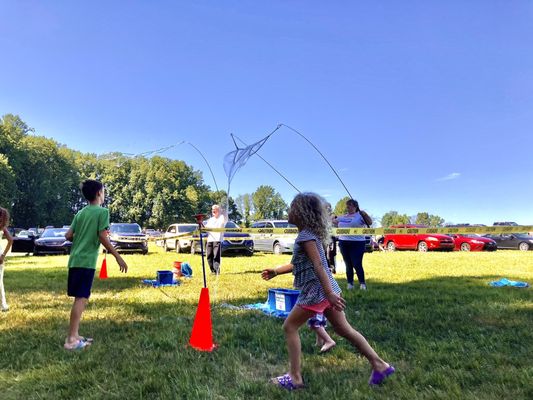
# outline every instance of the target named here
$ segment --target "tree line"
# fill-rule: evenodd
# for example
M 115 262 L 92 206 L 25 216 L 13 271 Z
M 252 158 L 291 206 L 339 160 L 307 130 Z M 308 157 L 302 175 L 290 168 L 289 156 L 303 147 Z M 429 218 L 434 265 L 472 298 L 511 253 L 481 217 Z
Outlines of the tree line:
M 53 225 L 58 226 L 69 224 L 74 214 L 86 204 L 79 189 L 80 183 L 86 179 L 97 179 L 104 183 L 106 190 L 105 206 L 109 208 L 111 222 L 136 222 L 145 227 L 163 228 L 172 223 L 194 221 L 192 215 L 209 210 L 212 204 L 217 203 L 228 207 L 229 218 L 240 223 L 245 214 L 247 223 L 253 218 L 275 218 L 286 216 L 287 205 L 279 194 L 271 186 L 261 186 L 253 193 L 247 196 L 251 199 L 250 206 L 241 213 L 234 200 L 223 191 L 213 191 L 205 183 L 201 172 L 182 161 L 158 156 L 150 157 L 128 157 L 119 152 L 100 155 L 73 150 L 51 139 L 35 135 L 33 130 L 18 116 L 8 114 L 0 118 L 0 205 L 9 209 L 11 213 L 13 226 L 24 227 Z
M 47 226 L 60 226 L 70 224 L 74 214 L 86 204 L 79 189 L 80 183 L 86 179 L 97 179 L 104 183 L 106 190 L 106 201 L 104 205 L 109 208 L 111 222 L 138 222 L 142 227 L 163 228 L 174 222 L 193 222 L 192 215 L 209 210 L 212 204 L 217 203 L 228 207 L 228 218 L 248 228 L 252 221 L 262 219 L 287 219 L 288 205 L 273 186 L 261 185 L 252 193 L 241 194 L 234 199 L 223 190 L 214 191 L 204 182 L 202 173 L 183 161 L 157 156 L 148 158 L 140 156 L 130 157 L 118 152 L 100 155 L 73 150 L 51 139 L 39 136 L 18 116 L 8 114 L 0 118 L 0 205 L 9 209 L 12 216 L 12 225 L 18 227 Z M 441 226 L 445 221 L 438 216 L 423 212 L 411 217 L 392 211 L 385 214 L 381 219 L 382 226 L 414 222 L 434 226 Z M 333 210 L 336 215 L 345 214 L 346 197 L 337 201 Z

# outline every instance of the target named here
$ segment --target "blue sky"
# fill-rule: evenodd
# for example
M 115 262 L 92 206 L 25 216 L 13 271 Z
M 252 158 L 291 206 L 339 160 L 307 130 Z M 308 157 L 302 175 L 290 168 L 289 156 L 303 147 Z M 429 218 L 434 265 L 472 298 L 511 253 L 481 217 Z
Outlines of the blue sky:
M 447 221 L 491 224 L 499 219 L 533 225 L 533 3 L 529 1 L 376 1 L 356 2 L 288 1 L 193 1 L 104 1 L 78 2 L 2 1 L 1 5 L 0 44 L 3 56 L 0 65 L 0 114 L 17 113 L 39 133 L 80 151 L 100 153 L 115 151 L 140 153 L 186 140 L 198 147 L 210 162 L 220 187 L 227 187 L 222 165 L 223 155 L 232 150 L 231 132 L 250 143 L 266 135 L 282 122 L 305 134 L 331 161 L 350 191 L 371 214 L 379 217 L 390 209 L 411 215 L 421 210 L 442 216 Z M 281 128 L 264 146 L 260 154 L 279 169 L 299 189 L 319 192 L 334 203 L 346 194 L 341 184 L 313 149 L 293 132 Z M 273 185 L 288 202 L 296 191 L 258 159 L 251 159 L 234 178 L 230 195 L 253 192 L 260 184 Z M 204 172 L 205 182 L 215 187 L 202 158 L 189 146 L 180 145 L 162 155 L 183 160 Z

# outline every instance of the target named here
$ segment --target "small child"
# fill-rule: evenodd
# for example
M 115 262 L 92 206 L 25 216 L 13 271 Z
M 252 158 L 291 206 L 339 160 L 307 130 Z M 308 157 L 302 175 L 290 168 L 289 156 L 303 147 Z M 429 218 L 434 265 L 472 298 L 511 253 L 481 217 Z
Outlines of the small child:
M 106 250 L 114 256 L 119 266 L 121 272 L 127 272 L 128 266 L 110 243 L 108 236 L 109 220 L 109 210 L 102 207 L 105 195 L 104 188 L 101 182 L 94 180 L 87 180 L 82 183 L 81 188 L 83 195 L 89 204 L 76 214 L 69 229 L 65 235 L 66 239 L 72 241 L 72 246 L 68 263 L 68 295 L 75 298 L 71 309 L 69 331 L 63 347 L 67 350 L 80 350 L 92 344 L 93 339 L 80 336 L 78 332 L 82 314 L 89 299 L 93 282 L 100 243 L 104 246 Z
M 296 303 L 283 325 L 289 356 L 290 370 L 284 375 L 273 378 L 270 382 L 288 391 L 305 388 L 304 381 L 301 372 L 301 346 L 298 329 L 310 318 L 319 313 L 323 313 L 332 325 L 337 333 L 345 338 L 358 349 L 363 356 L 367 358 L 372 367 L 372 372 L 368 383 L 372 386 L 381 384 L 384 380 L 395 372 L 394 367 L 380 358 L 364 337 L 349 324 L 343 311 L 346 305 L 345 300 L 340 296 L 341 290 L 328 267 L 324 251 L 324 247 L 329 239 L 330 218 L 321 197 L 313 193 L 300 193 L 293 200 L 290 206 L 288 219 L 289 223 L 295 224 L 300 230 L 295 242 L 291 263 L 274 269 L 267 269 L 261 272 L 264 279 L 270 279 L 278 275 L 292 271 L 294 275 L 294 286 L 301 291 Z
M 5 294 L 3 281 L 4 269 L 4 260 L 12 245 L 13 239 L 7 228 L 9 224 L 10 216 L 8 210 L 0 207 L 0 239 L 2 235 L 6 238 L 8 243 L 6 247 L 3 251 L 0 245 L 0 287 L 1 309 L 4 313 L 10 309 L 7 303 Z
M 327 321 L 323 313 L 317 313 L 316 315 L 308 320 L 307 323 L 310 329 L 314 331 L 316 336 L 316 346 L 320 347 L 320 353 L 325 353 L 329 351 L 334 347 L 335 347 L 336 343 L 330 336 L 325 329 L 327 325 Z

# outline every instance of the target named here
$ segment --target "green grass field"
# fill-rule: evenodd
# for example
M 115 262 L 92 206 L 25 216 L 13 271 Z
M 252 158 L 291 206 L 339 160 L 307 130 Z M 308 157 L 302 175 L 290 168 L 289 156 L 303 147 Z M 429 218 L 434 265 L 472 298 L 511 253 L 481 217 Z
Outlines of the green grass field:
M 187 347 L 202 283 L 200 257 L 163 252 L 155 246 L 149 255 L 125 255 L 131 271 L 121 275 L 113 259 L 108 258 L 109 280 L 95 279 L 91 301 L 82 321 L 81 334 L 93 336 L 96 342 L 87 350 L 74 353 L 62 349 L 71 303 L 65 292 L 67 256 L 41 257 L 9 256 L 6 263 L 5 284 L 11 311 L 0 314 L 0 399 L 283 399 L 289 394 L 267 384 L 268 378 L 287 372 L 287 356 L 280 321 L 257 312 L 220 307 L 224 303 L 239 305 L 265 301 L 268 287 L 291 287 L 291 276 L 286 275 L 267 282 L 260 279 L 260 269 L 285 263 L 291 257 L 259 254 L 249 257 L 223 257 L 222 274 L 217 281 L 209 274 L 214 336 L 219 347 L 213 353 L 201 353 Z M 348 304 L 346 312 L 350 322 L 367 337 L 379 354 L 397 367 L 397 373 L 378 390 L 366 386 L 371 367 L 343 339 L 331 334 L 339 345 L 327 355 L 318 355 L 312 334 L 305 326 L 301 331 L 304 358 L 303 372 L 309 388 L 290 394 L 290 398 L 345 399 L 352 398 L 395 399 L 533 399 L 533 291 L 529 289 L 491 288 L 486 282 L 504 277 L 533 283 L 533 252 L 499 251 L 495 253 L 426 253 L 404 252 L 367 254 L 364 259 L 369 291 L 343 292 Z M 142 278 L 154 278 L 158 269 L 170 269 L 174 260 L 188 261 L 193 267 L 194 277 L 176 288 L 157 289 L 142 286 Z M 344 274 L 336 277 L 344 289 L 346 283 Z

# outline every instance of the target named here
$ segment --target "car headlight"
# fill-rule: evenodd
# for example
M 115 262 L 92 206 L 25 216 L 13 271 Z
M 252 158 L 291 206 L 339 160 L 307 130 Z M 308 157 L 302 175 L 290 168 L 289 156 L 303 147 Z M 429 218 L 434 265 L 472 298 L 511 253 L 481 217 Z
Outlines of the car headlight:
M 475 244 L 482 244 L 485 242 L 478 240 L 472 240 L 471 242 Z
M 429 237 L 425 240 L 432 241 L 437 241 L 440 239 L 433 237 Z

